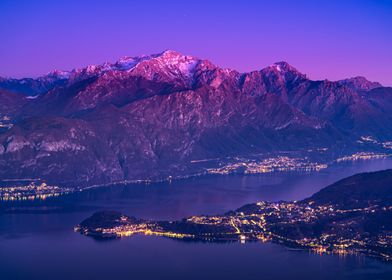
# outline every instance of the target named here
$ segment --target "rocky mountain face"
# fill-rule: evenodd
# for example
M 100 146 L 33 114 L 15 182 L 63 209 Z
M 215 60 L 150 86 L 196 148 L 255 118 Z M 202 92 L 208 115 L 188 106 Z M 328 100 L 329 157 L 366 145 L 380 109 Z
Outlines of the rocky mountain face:
M 37 79 L 0 79 L 0 116 L 5 117 L 11 125 L 0 133 L 0 178 L 42 178 L 54 183 L 88 185 L 127 180 L 155 178 L 189 174 L 202 171 L 201 167 L 195 167 L 191 162 L 197 160 L 283 150 L 296 150 L 327 147 L 332 151 L 352 149 L 360 135 L 371 135 L 381 140 L 392 139 L 392 90 L 360 77 L 336 82 L 324 81 L 313 81 L 285 62 L 280 62 L 258 71 L 244 73 L 220 68 L 205 60 L 183 55 L 174 51 L 166 51 L 161 54 L 131 58 L 126 57 L 112 64 L 108 63 L 65 72 L 55 71 Z
M 45 76 L 34 79 L 31 78 L 15 79 L 0 78 L 0 88 L 16 93 L 22 93 L 28 96 L 34 97 L 39 94 L 42 94 L 52 89 L 57 86 L 65 85 L 69 78 L 69 72 L 63 71 L 54 70 Z

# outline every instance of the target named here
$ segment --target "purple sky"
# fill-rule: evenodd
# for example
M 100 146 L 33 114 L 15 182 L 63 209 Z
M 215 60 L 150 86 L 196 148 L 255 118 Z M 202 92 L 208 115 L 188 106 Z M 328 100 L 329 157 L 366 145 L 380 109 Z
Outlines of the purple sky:
M 0 0 L 0 76 L 23 77 L 43 75 L 53 69 L 69 70 L 73 68 L 116 60 L 121 57 L 156 53 L 169 49 L 207 59 L 220 66 L 245 71 L 260 69 L 275 62 L 285 60 L 313 79 L 328 79 L 333 80 L 360 75 L 392 87 L 392 1 L 361 0 L 319 1 L 151 1 L 122 1 L 118 0 L 104 1 L 48 1 L 38 0 L 32 1 Z

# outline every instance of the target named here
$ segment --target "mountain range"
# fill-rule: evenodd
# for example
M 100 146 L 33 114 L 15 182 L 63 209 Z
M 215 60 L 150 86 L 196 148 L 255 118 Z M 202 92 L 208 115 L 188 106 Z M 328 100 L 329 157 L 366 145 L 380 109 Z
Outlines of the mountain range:
M 53 71 L 43 77 L 22 79 L 0 78 L 0 179 L 40 178 L 58 184 L 76 184 L 83 186 L 133 180 L 195 174 L 203 170 L 203 166 L 191 163 L 200 160 L 287 150 L 305 150 L 323 147 L 334 153 L 343 153 L 353 151 L 359 147 L 358 139 L 362 136 L 370 136 L 381 141 L 390 141 L 392 137 L 392 88 L 358 77 L 337 81 L 313 81 L 286 62 L 279 62 L 257 71 L 246 73 L 221 68 L 208 61 L 169 50 L 159 54 L 139 57 L 125 57 L 114 63 L 106 63 L 68 71 Z

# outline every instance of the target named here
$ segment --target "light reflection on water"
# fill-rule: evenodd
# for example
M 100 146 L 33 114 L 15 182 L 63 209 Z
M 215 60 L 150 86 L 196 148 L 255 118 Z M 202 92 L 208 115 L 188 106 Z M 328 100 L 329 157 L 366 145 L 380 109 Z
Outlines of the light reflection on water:
M 341 258 L 334 256 L 320 256 L 301 251 L 293 251 L 277 245 L 254 243 L 242 245 L 238 243 L 230 244 L 218 244 L 188 243 L 161 238 L 138 236 L 110 242 L 99 242 L 72 232 L 73 226 L 97 210 L 108 209 L 116 210 L 142 218 L 157 219 L 177 219 L 196 214 L 216 214 L 240 207 L 244 204 L 261 200 L 297 200 L 307 197 L 332 182 L 355 173 L 392 168 L 392 159 L 342 164 L 317 173 L 281 173 L 245 176 L 238 175 L 202 177 L 166 183 L 97 189 L 43 201 L 25 202 L 13 204 L 1 204 L 0 215 L 0 271 L 1 279 L 77 279 L 86 278 L 105 279 L 109 278 L 124 279 L 199 279 L 203 278 L 212 279 L 283 279 L 287 278 L 302 279 L 310 278 L 325 279 L 392 279 L 392 265 L 367 258 L 352 256 Z

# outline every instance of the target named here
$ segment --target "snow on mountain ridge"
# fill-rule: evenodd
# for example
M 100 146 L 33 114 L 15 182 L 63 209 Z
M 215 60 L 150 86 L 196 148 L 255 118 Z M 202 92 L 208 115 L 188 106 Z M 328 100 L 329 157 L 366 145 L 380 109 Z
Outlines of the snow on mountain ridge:
M 172 50 L 168 50 L 158 54 L 137 56 L 135 57 L 126 56 L 121 58 L 113 63 L 107 63 L 95 65 L 90 65 L 84 68 L 80 68 L 74 69 L 70 72 L 70 77 L 74 77 L 84 73 L 88 75 L 99 75 L 109 71 L 125 71 L 129 72 L 133 71 L 136 67 L 142 63 L 157 62 L 160 68 L 169 70 L 173 74 L 180 74 L 187 77 L 191 76 L 191 73 L 197 64 L 201 60 L 190 56 L 186 56 Z

